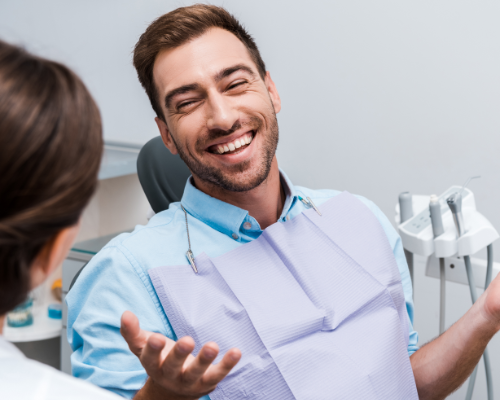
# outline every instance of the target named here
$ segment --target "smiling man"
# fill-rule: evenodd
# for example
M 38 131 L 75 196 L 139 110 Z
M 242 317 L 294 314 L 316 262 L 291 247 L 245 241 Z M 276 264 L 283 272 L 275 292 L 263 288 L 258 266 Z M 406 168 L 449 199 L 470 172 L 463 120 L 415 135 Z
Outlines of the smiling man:
M 497 278 L 469 312 L 440 338 L 418 350 L 418 338 L 412 327 L 413 313 L 411 282 L 400 239 L 383 213 L 369 200 L 332 190 L 315 190 L 294 186 L 278 165 L 276 154 L 279 133 L 276 115 L 282 109 L 279 94 L 252 38 L 232 15 L 218 6 L 198 5 L 176 9 L 152 22 L 135 47 L 134 64 L 157 116 L 156 121 L 166 147 L 184 160 L 192 173 L 181 201 L 154 216 L 147 225 L 114 239 L 89 263 L 68 296 L 68 338 L 74 350 L 72 361 L 74 375 L 129 398 L 142 399 L 242 399 L 412 399 L 443 398 L 457 388 L 473 370 L 489 340 L 500 327 L 500 282 Z

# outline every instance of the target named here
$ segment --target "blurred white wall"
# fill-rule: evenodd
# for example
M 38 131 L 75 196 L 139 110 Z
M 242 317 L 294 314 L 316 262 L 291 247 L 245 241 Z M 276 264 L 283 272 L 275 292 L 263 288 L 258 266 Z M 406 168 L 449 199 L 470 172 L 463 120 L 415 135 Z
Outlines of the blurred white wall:
M 495 1 L 473 1 L 454 0 L 407 2 L 383 0 L 316 1 L 282 0 L 215 0 L 237 16 L 255 37 L 282 98 L 283 108 L 279 116 L 280 131 L 279 162 L 295 183 L 315 188 L 335 188 L 363 195 L 375 201 L 392 220 L 398 193 L 405 190 L 421 194 L 440 193 L 453 184 L 461 184 L 470 175 L 482 174 L 482 179 L 471 183 L 479 209 L 500 229 L 500 157 L 500 3 Z M 133 46 L 150 21 L 163 13 L 193 2 L 165 0 L 88 0 L 84 2 L 56 0 L 0 0 L 0 38 L 24 45 L 30 50 L 65 62 L 78 72 L 90 88 L 102 110 L 106 139 L 143 143 L 157 134 L 149 102 L 138 82 L 131 63 Z M 425 342 L 437 334 L 438 281 L 419 274 L 416 280 L 416 324 Z M 450 284 L 449 325 L 467 309 L 469 302 L 466 287 Z M 500 344 L 497 337 L 492 344 L 496 392 L 500 396 Z M 481 374 L 476 387 L 476 399 L 486 398 Z M 500 262 L 500 245 L 496 243 L 496 260 Z M 450 398 L 464 398 L 462 390 Z

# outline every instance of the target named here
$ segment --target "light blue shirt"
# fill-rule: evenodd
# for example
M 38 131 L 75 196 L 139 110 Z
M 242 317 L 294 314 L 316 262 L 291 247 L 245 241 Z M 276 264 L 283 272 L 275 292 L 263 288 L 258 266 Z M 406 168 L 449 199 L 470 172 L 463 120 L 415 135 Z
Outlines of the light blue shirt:
M 142 329 L 158 332 L 176 341 L 175 334 L 154 290 L 147 271 L 153 267 L 188 264 L 185 254 L 188 247 L 185 218 L 179 203 L 172 203 L 169 209 L 155 215 L 146 226 L 137 226 L 132 233 L 119 235 L 101 250 L 85 268 L 66 298 L 68 306 L 68 339 L 74 351 L 71 358 L 73 375 L 126 397 L 131 398 L 145 383 L 147 376 L 137 357 L 131 353 L 120 333 L 120 316 L 128 309 L 138 316 Z M 188 179 L 181 202 L 190 215 L 189 226 L 192 249 L 195 256 L 204 252 L 210 257 L 216 257 L 257 238 L 262 232 L 258 222 L 244 210 L 209 196 L 197 190 Z M 374 203 L 362 197 L 358 197 L 375 215 L 383 227 L 397 262 L 402 280 L 410 326 L 408 352 L 411 356 L 417 349 L 418 335 L 413 329 L 413 308 L 411 280 L 400 238 L 387 218 Z M 307 208 L 297 197 L 310 197 L 317 206 L 341 192 L 332 190 L 315 190 L 293 186 L 285 174 L 281 172 L 282 182 L 286 196 L 285 204 L 278 222 L 293 218 Z M 370 340 L 370 335 L 367 331 L 365 340 Z

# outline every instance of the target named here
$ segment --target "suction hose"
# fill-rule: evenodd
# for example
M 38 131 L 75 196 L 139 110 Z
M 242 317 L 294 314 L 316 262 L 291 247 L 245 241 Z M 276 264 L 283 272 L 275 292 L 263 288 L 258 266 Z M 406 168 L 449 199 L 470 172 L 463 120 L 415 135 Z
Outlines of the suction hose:
M 489 355 L 487 349 L 485 349 L 483 356 L 485 367 L 487 386 L 488 400 L 493 400 L 493 385 Z M 477 295 L 476 290 L 472 268 L 469 256 L 464 256 L 464 260 L 469 283 L 472 302 L 475 303 L 477 299 Z M 492 244 L 487 246 L 487 266 L 485 286 L 485 291 L 491 282 L 493 265 L 493 249 Z M 469 383 L 466 396 L 466 400 L 471 400 L 477 374 L 478 367 L 477 365 L 469 379 Z

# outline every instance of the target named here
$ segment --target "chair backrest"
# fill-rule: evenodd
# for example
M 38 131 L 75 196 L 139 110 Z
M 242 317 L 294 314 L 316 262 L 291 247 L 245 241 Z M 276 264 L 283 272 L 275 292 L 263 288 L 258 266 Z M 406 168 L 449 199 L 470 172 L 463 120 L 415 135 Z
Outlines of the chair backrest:
M 140 183 L 147 198 L 154 212 L 157 213 L 167 209 L 170 203 L 181 200 L 186 182 L 188 178 L 191 174 L 187 166 L 178 155 L 173 155 L 165 146 L 160 136 L 158 136 L 148 141 L 141 149 L 137 161 L 137 171 Z

